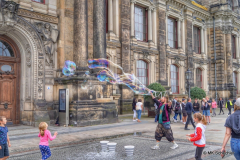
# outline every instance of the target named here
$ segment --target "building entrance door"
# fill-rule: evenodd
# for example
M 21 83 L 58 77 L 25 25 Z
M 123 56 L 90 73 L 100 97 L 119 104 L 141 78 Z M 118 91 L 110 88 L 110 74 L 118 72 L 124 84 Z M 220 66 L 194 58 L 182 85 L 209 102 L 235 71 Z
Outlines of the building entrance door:
M 0 116 L 4 116 L 8 119 L 8 124 L 15 124 L 19 123 L 20 108 L 19 106 L 20 86 L 19 88 L 20 80 L 20 60 L 19 51 L 16 45 L 12 40 L 5 36 L 1 36 L 0 39 Z

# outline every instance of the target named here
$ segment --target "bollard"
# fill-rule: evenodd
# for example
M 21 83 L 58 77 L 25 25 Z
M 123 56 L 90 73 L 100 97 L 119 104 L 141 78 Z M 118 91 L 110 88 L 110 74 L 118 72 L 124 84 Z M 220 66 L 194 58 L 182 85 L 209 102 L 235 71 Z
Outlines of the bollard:
M 128 156 L 126 157 L 130 156 L 133 156 L 134 148 L 134 146 L 130 145 L 128 146 L 124 146 L 126 155 Z
M 101 147 L 102 147 L 102 151 L 105 152 L 107 151 L 108 147 L 107 145 L 109 141 L 100 141 Z

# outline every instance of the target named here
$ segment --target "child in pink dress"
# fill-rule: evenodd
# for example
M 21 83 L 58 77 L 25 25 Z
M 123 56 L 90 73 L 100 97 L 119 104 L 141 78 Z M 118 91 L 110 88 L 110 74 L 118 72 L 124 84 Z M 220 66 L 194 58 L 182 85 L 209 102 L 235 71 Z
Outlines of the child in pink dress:
M 38 137 L 40 137 L 40 141 L 39 146 L 42 156 L 42 160 L 46 160 L 47 159 L 51 156 L 51 152 L 49 146 L 48 139 L 50 139 L 50 141 L 54 140 L 56 137 L 58 133 L 56 132 L 55 132 L 53 137 L 52 137 L 50 132 L 51 131 L 47 130 L 48 124 L 44 122 L 41 122 L 39 125 L 39 132 L 40 130 Z

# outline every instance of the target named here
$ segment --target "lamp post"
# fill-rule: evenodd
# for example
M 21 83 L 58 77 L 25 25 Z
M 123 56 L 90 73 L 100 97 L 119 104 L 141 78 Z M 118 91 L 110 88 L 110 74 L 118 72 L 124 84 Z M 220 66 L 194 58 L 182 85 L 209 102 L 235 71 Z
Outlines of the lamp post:
M 188 92 L 189 99 L 190 97 L 190 81 L 192 78 L 192 73 L 190 69 L 188 68 L 186 72 L 185 73 L 186 78 L 187 82 Z

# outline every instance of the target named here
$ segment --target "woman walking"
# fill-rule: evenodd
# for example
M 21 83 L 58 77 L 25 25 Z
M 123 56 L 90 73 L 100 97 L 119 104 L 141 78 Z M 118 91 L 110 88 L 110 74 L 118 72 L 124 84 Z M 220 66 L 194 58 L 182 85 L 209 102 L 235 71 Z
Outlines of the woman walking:
M 222 111 L 224 115 L 224 112 L 222 108 L 223 108 L 224 104 L 223 100 L 221 99 L 223 98 L 219 98 L 218 105 L 220 109 L 219 115 L 220 115 Z
M 230 143 L 231 149 L 234 154 L 235 158 L 238 160 L 240 159 L 240 117 L 240 98 L 238 98 L 234 106 L 234 113 L 229 116 L 226 120 L 225 126 L 226 128 L 225 136 L 224 139 L 221 151 L 222 153 L 226 152 L 225 148 L 231 136 L 231 141 Z M 224 154 L 221 154 L 222 158 L 224 157 Z
M 179 114 L 180 122 L 182 122 L 182 107 L 181 102 L 179 99 L 176 104 L 175 111 L 174 121 L 176 124 L 177 120 L 177 117 Z
M 136 104 L 136 108 L 138 116 L 138 118 L 137 122 L 142 122 L 140 121 L 141 117 L 141 113 L 143 108 L 143 104 L 141 99 L 138 99 L 138 102 Z
M 132 107 L 133 113 L 134 111 L 133 116 L 133 121 L 134 121 L 138 120 L 136 118 L 136 105 L 137 101 L 136 103 L 136 98 L 133 98 Z
M 213 99 L 212 104 L 212 111 L 213 109 L 212 117 L 215 116 L 216 116 L 216 115 L 215 111 L 217 107 L 217 103 L 216 103 L 215 99 Z
M 172 145 L 171 149 L 176 149 L 178 146 L 174 140 L 173 135 L 173 133 L 170 124 L 169 114 L 171 106 L 170 106 L 166 103 L 168 102 L 166 98 L 167 97 L 163 97 L 162 99 L 162 103 L 163 103 L 160 109 L 159 115 L 159 119 L 157 127 L 155 133 L 156 145 L 152 147 L 151 148 L 151 149 L 156 150 L 156 149 L 160 149 L 159 146 L 160 142 L 162 138 L 162 137 L 166 137 L 168 141 L 173 143 L 173 147 Z M 160 103 L 153 95 L 150 91 L 151 90 L 148 90 L 150 93 L 153 99 L 153 101 L 159 105 Z
M 182 112 L 183 116 L 182 120 L 184 121 L 182 121 L 184 125 L 186 124 L 187 116 L 187 112 L 185 108 L 186 104 L 186 99 L 182 99 L 182 104 L 181 102 L 182 106 Z

